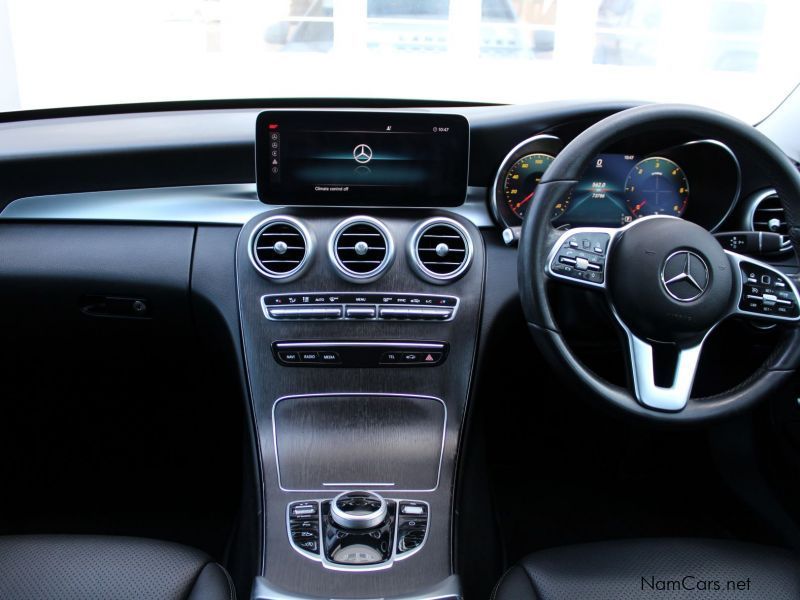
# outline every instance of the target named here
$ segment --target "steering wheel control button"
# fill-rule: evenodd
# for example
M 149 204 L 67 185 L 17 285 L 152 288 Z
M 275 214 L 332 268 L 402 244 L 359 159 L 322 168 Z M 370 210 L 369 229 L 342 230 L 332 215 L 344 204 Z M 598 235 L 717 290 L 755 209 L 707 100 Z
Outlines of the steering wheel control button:
M 784 275 L 770 267 L 743 259 L 739 264 L 742 283 L 741 296 L 738 307 L 741 313 L 760 317 L 793 320 L 800 318 L 800 300 Z
M 550 273 L 558 277 L 585 282 L 590 284 L 603 285 L 605 278 L 605 257 L 610 239 L 609 233 L 600 231 L 582 230 L 564 236 L 555 251 L 549 265 Z
M 318 293 L 300 293 L 271 295 L 263 296 L 261 300 L 265 316 L 271 320 L 339 320 L 343 319 L 362 320 L 406 320 L 449 321 L 455 317 L 459 302 L 458 297 L 438 295 L 398 293 L 375 293 L 359 294 L 333 292 L 324 294 Z
M 587 259 L 582 257 L 575 258 L 575 264 L 576 268 L 580 271 L 584 271 L 589 270 L 590 263 Z
M 449 351 L 449 345 L 444 342 L 398 341 L 374 342 L 331 341 L 325 342 L 282 341 L 273 343 L 272 348 L 274 357 L 279 364 L 289 367 L 336 367 L 359 368 L 400 367 L 433 367 L 441 365 L 446 359 Z

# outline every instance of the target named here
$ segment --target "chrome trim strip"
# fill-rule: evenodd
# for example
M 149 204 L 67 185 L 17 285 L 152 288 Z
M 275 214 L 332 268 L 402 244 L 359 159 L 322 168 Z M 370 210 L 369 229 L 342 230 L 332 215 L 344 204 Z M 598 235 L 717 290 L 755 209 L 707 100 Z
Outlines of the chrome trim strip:
M 12 201 L 0 213 L 0 221 L 79 221 L 83 222 L 102 221 L 237 225 L 241 226 L 266 211 L 287 208 L 282 206 L 262 204 L 257 197 L 255 184 L 244 183 L 197 186 L 186 186 L 74 193 L 24 197 Z M 466 201 L 462 206 L 436 209 L 461 215 L 480 228 L 493 227 L 486 203 L 487 188 L 471 186 L 468 190 Z
M 336 397 L 382 397 L 411 398 L 431 400 L 439 402 L 443 408 L 442 436 L 435 487 L 428 489 L 406 489 L 392 490 L 397 493 L 424 493 L 435 492 L 438 488 L 441 478 L 441 473 L 446 439 L 448 416 L 447 404 L 440 398 L 428 395 L 392 393 L 342 392 L 336 393 L 326 392 L 324 393 L 311 393 L 281 396 L 274 401 L 271 412 L 273 447 L 276 470 L 279 490 L 286 492 L 309 493 L 317 493 L 330 491 L 330 488 L 324 489 L 296 489 L 284 487 L 281 475 L 277 444 L 277 428 L 275 420 L 275 410 L 278 404 L 285 400 L 301 398 Z M 369 484 L 365 483 L 347 484 L 350 488 L 354 487 L 369 489 Z M 340 491 L 347 491 L 345 488 Z
M 291 307 L 275 307 L 273 306 L 265 307 L 269 318 L 276 321 L 293 320 L 340 319 L 342 316 L 342 307 L 338 305 L 319 305 L 316 307 L 311 306 Z
M 346 482 L 344 483 L 323 483 L 322 486 L 335 487 L 339 487 L 348 486 L 353 488 L 361 486 L 370 488 L 377 487 L 388 487 L 396 485 L 395 483 L 373 483 L 363 484 Z
M 220 185 L 191 186 L 104 191 L 25 197 L 10 202 L 0 213 L 0 221 L 23 220 L 159 222 L 228 225 L 242 225 L 271 208 L 258 201 L 254 184 L 222 184 Z

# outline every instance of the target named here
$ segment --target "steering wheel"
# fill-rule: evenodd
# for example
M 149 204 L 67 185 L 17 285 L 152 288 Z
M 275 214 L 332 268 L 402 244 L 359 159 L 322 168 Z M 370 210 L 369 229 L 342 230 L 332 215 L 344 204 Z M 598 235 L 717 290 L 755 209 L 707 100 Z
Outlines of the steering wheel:
M 746 156 L 770 180 L 784 206 L 794 249 L 800 239 L 795 216 L 800 214 L 800 176 L 792 163 L 771 141 L 753 127 L 713 110 L 681 105 L 646 105 L 617 113 L 586 129 L 560 152 L 537 186 L 536 201 L 525 219 L 519 243 L 518 275 L 522 304 L 533 339 L 553 367 L 562 369 L 600 398 L 629 413 L 665 422 L 696 422 L 723 416 L 746 408 L 774 391 L 794 372 L 800 353 L 800 339 L 796 325 L 800 318 L 800 296 L 792 278 L 765 263 L 725 250 L 706 229 L 677 217 L 653 216 L 640 218 L 621 228 L 590 227 L 557 230 L 550 224 L 555 204 L 565 200 L 590 160 L 616 142 L 629 137 L 676 130 L 684 130 L 700 139 L 715 139 L 729 146 L 737 155 Z M 629 384 L 624 388 L 600 378 L 574 355 L 556 324 L 547 288 L 562 284 L 585 287 L 603 295 L 627 343 Z M 732 316 L 744 316 L 788 326 L 780 344 L 760 368 L 736 388 L 712 397 L 696 398 L 690 396 L 704 342 L 718 324 Z M 672 360 L 662 357 L 662 343 L 673 347 Z

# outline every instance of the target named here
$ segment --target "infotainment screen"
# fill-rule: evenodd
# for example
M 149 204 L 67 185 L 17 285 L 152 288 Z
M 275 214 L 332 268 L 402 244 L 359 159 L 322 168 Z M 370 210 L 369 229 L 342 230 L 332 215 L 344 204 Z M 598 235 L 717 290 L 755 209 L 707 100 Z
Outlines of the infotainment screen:
M 466 118 L 460 115 L 420 113 L 297 110 L 269 110 L 258 115 L 256 127 L 256 158 L 258 195 L 263 203 L 287 205 L 453 206 L 462 205 L 466 195 L 469 153 L 469 127 Z

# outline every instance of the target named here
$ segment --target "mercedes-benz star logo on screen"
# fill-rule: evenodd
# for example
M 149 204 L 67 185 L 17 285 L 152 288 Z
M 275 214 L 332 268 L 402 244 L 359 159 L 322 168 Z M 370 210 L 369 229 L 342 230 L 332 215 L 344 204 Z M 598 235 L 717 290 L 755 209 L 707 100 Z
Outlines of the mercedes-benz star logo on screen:
M 354 148 L 353 152 L 353 156 L 356 162 L 362 164 L 366 164 L 372 159 L 373 155 L 373 151 L 368 145 L 364 144 L 359 144 Z
M 661 275 L 662 282 L 668 294 L 673 298 L 682 302 L 689 302 L 698 298 L 706 291 L 709 283 L 709 271 L 706 262 L 696 253 L 686 250 L 673 252 L 665 261 Z

